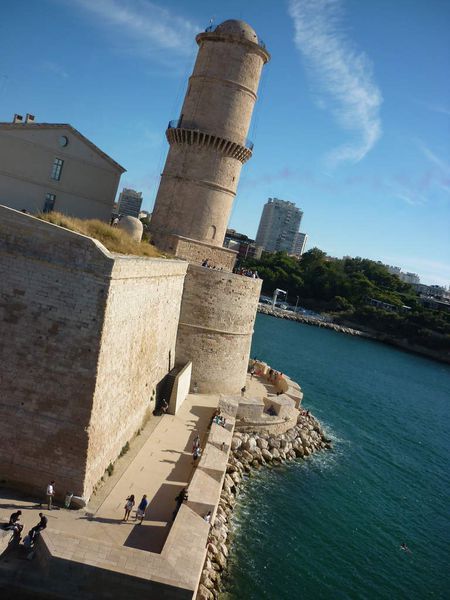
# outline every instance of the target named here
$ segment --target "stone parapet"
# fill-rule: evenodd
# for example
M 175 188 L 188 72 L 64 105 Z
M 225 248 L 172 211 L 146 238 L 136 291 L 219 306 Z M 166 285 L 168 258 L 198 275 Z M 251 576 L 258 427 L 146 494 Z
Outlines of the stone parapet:
M 171 252 L 176 257 L 197 265 L 201 266 L 206 259 L 210 267 L 219 270 L 232 271 L 234 267 L 237 255 L 236 251 L 202 242 L 196 240 L 175 235 L 166 238 L 167 250 Z

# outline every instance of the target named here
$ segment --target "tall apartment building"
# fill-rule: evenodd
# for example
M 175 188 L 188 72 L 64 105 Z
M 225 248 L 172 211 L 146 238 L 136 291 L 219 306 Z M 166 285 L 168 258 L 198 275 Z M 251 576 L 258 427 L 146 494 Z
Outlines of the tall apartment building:
M 275 198 L 269 198 L 267 203 L 264 206 L 256 238 L 256 245 L 262 247 L 267 252 L 285 251 L 292 254 L 296 236 L 299 232 L 299 229 L 303 213 L 293 202 L 286 201 Z
M 292 254 L 299 257 L 304 253 L 308 237 L 309 236 L 305 233 L 298 232 L 295 236 L 292 250 Z
M 124 188 L 119 196 L 118 203 L 118 210 L 119 214 L 131 216 L 139 219 L 139 215 L 142 203 L 142 193 L 136 191 L 132 189 Z

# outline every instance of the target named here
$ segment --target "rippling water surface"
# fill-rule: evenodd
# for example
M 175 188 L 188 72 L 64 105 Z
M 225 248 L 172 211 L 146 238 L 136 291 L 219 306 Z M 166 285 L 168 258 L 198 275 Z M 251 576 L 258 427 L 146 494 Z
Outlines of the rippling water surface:
M 249 481 L 241 497 L 233 522 L 235 534 L 224 600 L 295 599 L 399 599 L 450 598 L 450 430 L 449 425 L 450 367 L 373 342 L 258 314 L 252 353 L 299 382 L 304 392 L 304 403 L 321 421 L 334 443 L 333 450 L 279 468 L 265 469 Z M 412 553 L 406 553 L 399 548 L 405 541 Z

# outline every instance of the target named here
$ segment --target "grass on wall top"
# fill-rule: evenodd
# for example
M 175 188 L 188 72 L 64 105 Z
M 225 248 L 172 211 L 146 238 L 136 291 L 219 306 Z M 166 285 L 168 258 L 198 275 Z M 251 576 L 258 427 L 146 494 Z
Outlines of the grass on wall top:
M 96 219 L 91 219 L 85 220 L 67 216 L 57 212 L 51 212 L 49 213 L 40 213 L 36 216 L 40 219 L 95 239 L 102 243 L 110 252 L 131 255 L 150 257 L 165 257 L 157 249 L 145 240 L 138 242 L 134 241 L 126 232 L 118 228 Z

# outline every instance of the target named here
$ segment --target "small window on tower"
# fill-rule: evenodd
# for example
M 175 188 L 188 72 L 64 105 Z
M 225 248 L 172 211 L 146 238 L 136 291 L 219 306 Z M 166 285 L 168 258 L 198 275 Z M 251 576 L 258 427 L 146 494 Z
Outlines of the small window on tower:
M 211 225 L 209 231 L 209 239 L 213 240 L 215 239 L 216 231 L 216 227 L 213 225 Z

